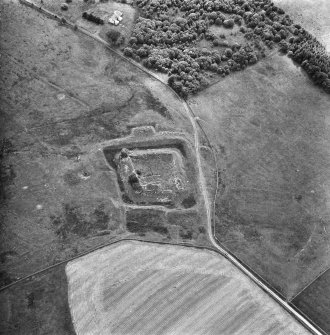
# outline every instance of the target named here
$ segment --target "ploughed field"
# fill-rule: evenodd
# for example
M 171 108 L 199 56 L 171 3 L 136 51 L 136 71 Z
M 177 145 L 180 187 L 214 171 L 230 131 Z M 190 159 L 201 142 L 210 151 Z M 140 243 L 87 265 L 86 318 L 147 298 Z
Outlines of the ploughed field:
M 308 334 L 308 332 L 265 293 L 224 258 L 212 252 L 183 247 L 152 244 L 140 242 L 121 242 L 87 255 L 67 264 L 66 269 L 69 288 L 68 298 L 74 327 L 78 335 L 91 334 L 244 334 Z

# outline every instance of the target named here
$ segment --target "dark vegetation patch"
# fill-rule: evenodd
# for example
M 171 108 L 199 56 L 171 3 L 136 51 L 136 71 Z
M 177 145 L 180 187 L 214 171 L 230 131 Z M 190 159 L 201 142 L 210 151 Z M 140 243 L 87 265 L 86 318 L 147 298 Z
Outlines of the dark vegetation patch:
M 95 108 L 88 113 L 77 118 L 59 123 L 44 126 L 35 130 L 36 135 L 46 138 L 49 143 L 62 147 L 75 145 L 76 140 L 86 137 L 91 138 L 94 142 L 99 141 L 112 139 L 127 135 L 128 133 L 126 126 L 130 119 L 132 111 L 126 108 L 128 106 L 119 106 L 103 103 L 100 106 Z
M 304 29 L 298 25 L 294 25 L 292 19 L 279 7 L 274 5 L 271 0 L 256 1 L 252 0 L 217 0 L 211 2 L 207 0 L 198 1 L 172 0 L 160 1 L 138 0 L 137 4 L 140 9 L 141 15 L 137 20 L 128 46 L 123 50 L 125 55 L 139 61 L 147 68 L 151 68 L 169 75 L 168 84 L 179 94 L 185 98 L 189 94 L 196 93 L 208 84 L 208 77 L 213 75 L 226 76 L 231 72 L 245 69 L 249 65 L 254 64 L 264 57 L 267 49 L 272 49 L 276 46 L 280 51 L 286 52 L 310 74 L 314 82 L 322 86 L 325 90 L 330 92 L 330 58 L 326 53 L 324 47 Z M 218 48 L 224 45 L 225 34 L 215 35 L 209 28 L 213 26 L 222 27 L 226 30 L 232 30 L 235 26 L 239 26 L 239 32 L 244 38 L 244 43 L 225 44 L 228 48 Z M 200 41 L 210 41 L 211 48 L 199 48 Z
M 51 221 L 56 231 L 56 233 L 60 238 L 64 240 L 68 238 L 70 234 L 78 235 L 84 237 L 105 230 L 109 228 L 109 214 L 105 210 L 104 204 L 100 204 L 91 212 L 85 212 L 83 207 L 72 204 L 63 204 L 63 214 L 59 216 L 52 216 Z
M 127 82 L 131 77 L 125 74 L 121 75 L 116 71 L 115 79 L 127 93 L 128 97 L 123 103 L 119 104 L 115 102 L 102 102 L 89 111 L 73 119 L 48 125 L 47 124 L 33 131 L 38 136 L 44 137 L 50 143 L 64 148 L 70 146 L 72 149 L 80 139 L 85 139 L 96 142 L 127 136 L 130 132 L 127 126 L 134 115 L 147 109 L 151 110 L 159 114 L 168 120 L 172 120 L 171 112 L 162 104 L 160 100 L 154 97 L 148 89 L 141 90 L 137 87 L 128 94 L 126 91 L 131 89 L 127 85 L 123 86 L 123 81 Z M 69 151 L 68 155 L 72 157 L 79 153 L 79 150 L 73 149 L 71 154 Z
M 62 154 L 64 156 L 68 158 L 69 159 L 78 158 L 81 154 L 82 156 L 83 152 L 78 146 L 74 145 L 72 145 L 72 146 L 66 149 Z
M 70 186 L 74 186 L 80 183 L 81 182 L 81 178 L 79 177 L 78 172 L 77 170 L 71 170 L 67 172 L 66 172 L 63 178 L 65 182 L 66 183 Z
M 14 166 L 12 164 L 8 163 L 4 160 L 3 159 L 0 163 L 0 201 L 7 199 L 10 196 L 8 191 L 7 190 L 7 186 L 11 184 L 15 178 L 16 174 L 14 170 Z
M 318 278 L 309 286 L 304 290 L 296 297 L 294 299 L 292 303 L 305 314 L 314 322 L 326 332 L 330 335 L 330 273 L 330 269 Z
M 90 173 L 87 168 L 81 166 L 81 167 L 73 169 L 68 170 L 64 175 L 63 178 L 64 182 L 70 186 L 74 186 L 79 184 L 79 183 L 85 179 L 90 177 Z
M 104 19 L 102 17 L 102 12 L 95 11 L 95 12 L 92 10 L 88 10 L 90 11 L 85 11 L 82 13 L 82 17 L 87 20 L 88 20 L 97 24 L 104 24 Z
M 193 238 L 193 233 L 190 229 L 180 228 L 179 234 L 181 238 L 185 240 L 185 239 L 190 240 Z
M 3 270 L 4 271 L 0 271 L 0 287 L 8 285 L 14 281 L 15 279 L 12 278 L 7 272 Z
M 198 238 L 199 234 L 205 234 L 206 230 L 202 225 L 201 219 L 198 213 L 194 211 L 177 211 L 168 212 L 167 216 L 168 224 L 180 227 L 179 228 L 179 234 L 182 239 L 192 240 Z
M 293 31 L 294 37 L 289 38 L 290 44 L 288 48 L 283 51 L 288 51 L 288 55 L 295 61 L 301 65 L 302 67 L 308 74 L 315 84 L 320 86 L 328 93 L 330 93 L 330 56 L 323 45 L 314 37 L 299 25 L 295 25 L 295 29 Z
M 60 266 L 47 272 L 46 274 L 38 275 L 30 279 L 16 285 L 0 293 L 0 325 L 1 333 L 9 335 L 17 335 L 34 334 L 38 335 L 47 334 L 76 335 L 72 324 L 67 294 L 68 290 L 64 266 Z
M 127 230 L 130 232 L 144 235 L 145 233 L 150 232 L 154 232 L 158 233 L 162 235 L 168 235 L 169 233 L 167 228 L 165 225 L 165 215 L 164 211 L 152 209 L 128 209 L 126 215 L 126 222 Z
M 6 138 L 2 138 L 0 142 L 0 159 L 3 159 L 6 154 L 8 154 L 13 151 L 14 147 L 13 143 L 8 139 Z M 1 114 L 1 109 L 0 112 Z
M 122 193 L 122 199 L 125 203 L 129 204 L 133 204 L 133 202 L 126 193 Z
M 9 194 L 7 190 L 7 186 L 11 184 L 15 178 L 16 174 L 14 170 L 14 166 L 8 162 L 7 157 L 9 153 L 13 150 L 13 145 L 12 143 L 9 139 L 3 138 L 0 143 L 0 202 L 3 201 L 9 197 Z
M 155 111 L 161 115 L 162 116 L 170 120 L 172 120 L 172 117 L 170 113 L 167 108 L 163 105 L 159 99 L 155 97 L 148 91 L 145 97 L 147 108 Z
M 0 253 L 0 263 L 4 263 L 13 256 L 15 256 L 18 254 L 14 251 L 5 251 Z
M 202 234 L 206 234 L 206 228 L 202 226 L 198 228 L 199 232 Z
M 125 38 L 121 33 L 120 31 L 111 29 L 106 34 L 108 40 L 111 45 L 115 47 L 119 47 L 120 45 L 124 44 L 125 40 Z
M 101 226 L 99 227 L 106 226 L 107 226 L 109 221 L 109 216 L 104 210 L 104 205 L 101 204 L 95 209 L 93 213 L 93 217 L 95 218 L 96 226 Z
M 194 194 L 190 194 L 189 196 L 182 201 L 182 204 L 184 208 L 190 208 L 196 205 L 196 201 L 194 196 L 192 195 Z

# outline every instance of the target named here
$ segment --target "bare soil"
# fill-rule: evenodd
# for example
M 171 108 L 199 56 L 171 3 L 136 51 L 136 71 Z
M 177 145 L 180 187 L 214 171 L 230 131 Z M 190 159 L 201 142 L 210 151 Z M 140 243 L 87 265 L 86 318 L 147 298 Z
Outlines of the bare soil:
M 264 292 L 224 258 L 212 252 L 190 248 L 133 242 L 120 242 L 110 247 L 99 250 L 68 264 L 66 268 L 69 285 L 69 302 L 76 332 L 80 335 L 88 334 L 92 332 L 106 334 L 112 333 L 129 334 L 246 334 L 310 334 L 302 326 L 278 305 Z

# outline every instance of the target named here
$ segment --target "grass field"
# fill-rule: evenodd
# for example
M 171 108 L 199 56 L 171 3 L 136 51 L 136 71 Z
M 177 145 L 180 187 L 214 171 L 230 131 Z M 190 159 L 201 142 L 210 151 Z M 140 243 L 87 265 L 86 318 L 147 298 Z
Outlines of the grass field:
M 163 210 L 157 209 L 148 209 L 139 208 L 135 209 L 127 209 L 126 216 L 126 223 L 128 231 L 133 233 L 137 233 L 141 236 L 145 236 L 146 232 L 152 232 L 160 234 L 166 237 L 170 238 L 169 232 L 166 226 L 165 213 Z
M 242 274 L 225 259 L 214 253 L 182 247 L 154 245 L 137 242 L 123 242 L 86 256 L 68 264 L 66 268 L 69 285 L 69 303 L 75 329 L 78 335 L 95 333 L 100 334 L 214 334 L 256 334 L 260 335 L 281 334 L 305 334 L 309 333 L 267 295 Z
M 196 240 L 201 241 L 200 245 L 201 244 L 205 245 L 205 241 L 203 244 L 203 239 L 206 239 L 207 231 L 202 219 L 204 217 L 200 213 L 193 210 L 189 211 L 182 211 L 178 210 L 176 211 L 172 211 L 167 213 L 168 225 L 175 226 L 179 228 L 179 235 L 182 239 L 189 240 Z
M 125 234 L 125 215 L 115 175 L 106 162 L 102 151 L 98 151 L 99 143 L 131 133 L 131 126 L 157 124 L 159 130 L 173 131 L 180 130 L 189 138 L 191 129 L 182 106 L 174 98 L 173 94 L 135 68 L 119 59 L 91 39 L 60 25 L 33 9 L 22 5 L 17 1 L 1 2 L 2 24 L 0 43 L 1 51 L 0 89 L 1 173 L 1 224 L 0 228 L 1 286 L 42 268 L 109 241 L 113 237 Z
M 330 269 L 323 274 L 302 292 L 291 301 L 297 307 L 318 325 L 322 328 L 325 332 L 330 333 L 330 298 L 329 300 L 330 292 Z
M 220 182 L 216 208 L 216 235 L 222 243 L 272 285 L 289 298 L 314 279 L 329 266 L 329 244 L 330 240 L 329 209 L 329 182 L 330 144 L 329 119 L 330 103 L 329 96 L 316 87 L 287 57 L 274 54 L 258 64 L 219 82 L 189 100 L 195 113 L 201 118 L 201 123 L 207 132 L 217 152 L 220 175 Z
M 138 234 L 140 236 L 146 236 L 147 232 L 149 237 L 155 238 L 160 236 L 174 242 L 182 242 L 186 241 L 200 245 L 211 246 L 211 244 L 208 240 L 207 235 L 207 229 L 204 221 L 202 220 L 203 216 L 198 210 L 165 210 L 160 207 L 156 209 L 152 208 L 128 208 L 126 210 L 126 225 L 129 232 Z
M 33 0 L 32 2 L 39 6 L 40 5 L 61 17 L 63 17 L 68 20 L 87 30 L 92 34 L 96 34 L 106 39 L 106 33 L 110 30 L 119 31 L 125 38 L 125 42 L 127 42 L 131 34 L 137 13 L 132 5 L 122 3 L 118 1 L 109 0 L 108 2 L 100 3 L 98 0 L 96 3 L 88 2 L 81 0 L 72 1 L 72 2 L 68 4 L 68 10 L 62 10 L 61 8 L 62 0 L 43 0 L 43 4 L 41 4 L 40 0 Z M 94 11 L 96 10 L 105 14 L 107 18 L 111 17 L 115 10 L 121 11 L 123 14 L 123 19 L 117 27 L 108 23 L 108 20 L 102 25 L 97 24 L 82 18 L 82 12 L 90 10 Z
M 274 2 L 282 7 L 297 22 L 319 39 L 325 46 L 328 52 L 330 52 L 330 22 L 329 18 L 330 14 L 330 2 L 326 0 L 303 0 L 298 2 L 293 0 L 275 0 Z M 330 333 L 330 305 L 329 301 L 330 291 L 330 272 L 328 270 L 295 298 L 292 302 L 318 325 L 327 332 Z M 328 215 L 324 217 L 321 213 L 321 218 L 324 220 L 328 219 Z M 326 194 L 329 194 L 328 187 L 325 185 Z M 326 116 L 325 120 L 326 128 L 328 124 Z M 328 200 L 327 203 L 323 207 L 328 206 Z M 327 229 L 325 224 L 324 230 Z M 326 249 L 326 245 L 322 248 Z M 314 262 L 318 262 L 316 258 Z
M 41 275 L 36 276 L 17 285 L 5 291 L 0 293 L 0 333 L 8 335 L 42 335 L 46 334 L 51 335 L 76 335 L 72 323 L 68 303 L 67 282 L 63 265 Z

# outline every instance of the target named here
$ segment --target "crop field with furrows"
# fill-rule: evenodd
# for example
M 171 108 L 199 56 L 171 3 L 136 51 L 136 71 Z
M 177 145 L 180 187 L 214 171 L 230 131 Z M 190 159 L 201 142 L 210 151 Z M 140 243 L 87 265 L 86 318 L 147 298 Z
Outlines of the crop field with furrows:
M 25 6 L 16 1 L 6 1 L 0 3 L 2 26 L 0 40 L 1 55 L 0 82 L 0 150 L 1 157 L 0 170 L 1 174 L 0 203 L 0 287 L 35 271 L 110 241 L 113 237 L 126 235 L 125 214 L 116 176 L 105 160 L 102 150 L 106 141 L 130 134 L 132 126 L 156 124 L 159 130 L 174 131 L 179 130 L 190 139 L 191 127 L 183 108 L 171 92 L 132 66 L 116 57 L 97 42 L 46 17 L 34 9 Z
M 330 270 L 328 270 L 318 278 L 310 285 L 297 296 L 292 300 L 292 303 L 326 332 L 329 334 L 330 332 Z
M 221 243 L 283 294 L 288 297 L 293 296 L 330 266 L 329 260 L 330 226 L 329 188 L 330 172 L 328 168 L 330 163 L 330 100 L 328 95 L 314 85 L 310 79 L 288 57 L 275 53 L 259 63 L 208 88 L 189 101 L 216 150 L 219 170 L 219 185 L 216 207 L 216 235 Z
M 92 334 L 192 334 L 252 334 L 264 335 L 277 334 L 310 334 L 305 329 L 266 294 L 248 279 L 227 260 L 212 252 L 176 246 L 168 246 L 135 242 L 121 242 L 85 256 L 67 264 L 66 269 L 69 286 L 69 304 L 73 322 L 77 335 Z

